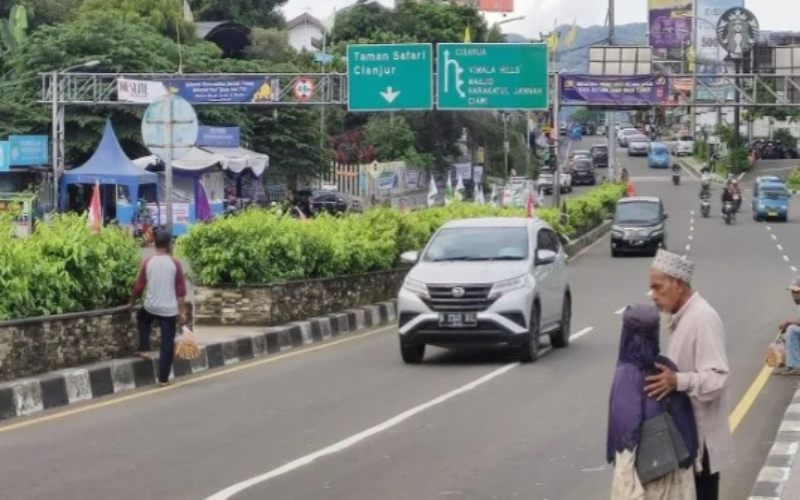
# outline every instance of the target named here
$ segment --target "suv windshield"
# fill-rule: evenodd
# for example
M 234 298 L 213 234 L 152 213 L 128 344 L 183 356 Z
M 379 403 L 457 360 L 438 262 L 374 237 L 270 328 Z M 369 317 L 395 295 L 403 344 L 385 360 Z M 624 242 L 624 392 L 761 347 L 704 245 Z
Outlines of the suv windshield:
M 667 149 L 665 147 L 661 146 L 653 146 L 651 151 L 655 154 L 660 155 L 667 155 L 668 153 Z
M 645 223 L 656 222 L 660 220 L 660 211 L 659 204 L 654 202 L 628 202 L 618 204 L 614 219 L 615 223 Z
M 444 229 L 438 233 L 431 243 L 425 255 L 424 260 L 429 261 L 480 261 L 503 260 L 525 260 L 528 256 L 529 246 L 527 229 L 523 227 L 470 227 L 468 228 L 450 228 Z
M 785 188 L 781 187 L 763 187 L 761 193 L 761 197 L 774 200 L 779 199 L 784 199 L 788 198 L 788 192 Z
M 591 151 L 593 156 L 593 157 L 606 156 L 607 154 L 607 147 L 603 146 L 599 147 L 593 147 Z

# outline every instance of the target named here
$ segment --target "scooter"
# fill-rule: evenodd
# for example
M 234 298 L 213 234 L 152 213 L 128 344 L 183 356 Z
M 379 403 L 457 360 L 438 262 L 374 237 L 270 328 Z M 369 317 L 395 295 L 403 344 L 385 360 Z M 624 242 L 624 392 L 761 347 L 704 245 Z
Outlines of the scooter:
M 680 184 L 680 167 L 676 165 L 672 167 L 672 178 L 673 184 L 677 186 L 678 185 Z
M 729 202 L 725 202 L 723 205 L 723 218 L 726 224 L 731 225 L 735 220 L 735 207 L 733 203 Z
M 704 218 L 708 218 L 710 215 L 711 205 L 709 200 L 709 196 L 704 196 L 702 197 L 701 198 L 701 213 Z

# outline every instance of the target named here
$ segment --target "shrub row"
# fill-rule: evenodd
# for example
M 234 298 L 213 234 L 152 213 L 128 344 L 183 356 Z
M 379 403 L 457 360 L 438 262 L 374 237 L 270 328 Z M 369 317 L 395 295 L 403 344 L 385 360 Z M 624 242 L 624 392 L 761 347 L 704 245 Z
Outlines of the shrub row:
M 99 234 L 92 234 L 87 225 L 86 217 L 63 215 L 55 218 L 52 222 L 38 225 L 35 233 L 27 238 L 12 237 L 12 222 L 7 216 L 0 220 L 0 320 L 4 320 L 58 314 L 118 306 L 125 303 L 138 270 L 139 258 L 139 247 L 133 239 L 121 230 L 107 227 Z
M 218 219 L 208 224 L 194 226 L 189 233 L 178 240 L 177 253 L 188 260 L 195 281 L 207 286 L 226 284 L 264 284 L 295 280 L 330 277 L 389 269 L 396 265 L 400 254 L 411 249 L 421 249 L 436 230 L 448 220 L 492 216 L 524 216 L 525 208 L 507 208 L 477 205 L 470 203 L 456 203 L 445 207 L 428 208 L 407 213 L 388 208 L 376 208 L 361 214 L 333 217 L 324 215 L 310 220 L 298 220 L 268 210 L 252 209 L 235 216 Z M 624 193 L 624 186 L 617 184 L 605 184 L 580 197 L 570 199 L 565 205 L 564 212 L 551 208 L 538 208 L 535 213 L 562 234 L 572 237 L 600 224 Z

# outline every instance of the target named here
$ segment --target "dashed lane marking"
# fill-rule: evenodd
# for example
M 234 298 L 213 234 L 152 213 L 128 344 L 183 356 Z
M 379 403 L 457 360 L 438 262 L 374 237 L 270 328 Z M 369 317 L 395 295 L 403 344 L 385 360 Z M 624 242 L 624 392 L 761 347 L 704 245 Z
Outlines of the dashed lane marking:
M 771 234 L 771 238 L 775 241 L 777 241 L 777 236 L 775 234 Z
M 613 313 L 616 315 L 620 315 L 625 311 L 626 307 L 623 307 Z
M 777 244 L 776 246 L 779 251 L 783 251 L 784 250 L 782 246 L 783 245 Z
M 796 267 L 792 265 L 791 268 L 792 272 L 797 273 L 798 271 L 797 267 Z
M 785 262 L 790 262 L 790 258 L 786 255 L 783 255 L 783 258 Z

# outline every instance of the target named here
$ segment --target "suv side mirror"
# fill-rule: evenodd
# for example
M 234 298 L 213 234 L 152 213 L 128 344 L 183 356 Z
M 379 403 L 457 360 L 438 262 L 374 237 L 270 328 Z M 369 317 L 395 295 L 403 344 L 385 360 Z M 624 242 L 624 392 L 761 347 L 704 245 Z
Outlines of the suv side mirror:
M 408 251 L 401 254 L 400 259 L 403 264 L 408 264 L 412 265 L 418 262 L 420 256 L 418 251 Z
M 541 249 L 536 251 L 535 265 L 546 265 L 551 264 L 555 262 L 558 255 L 557 253 L 551 250 Z

